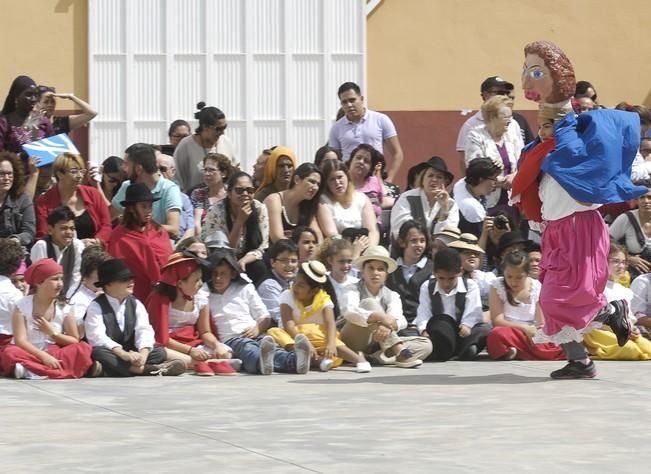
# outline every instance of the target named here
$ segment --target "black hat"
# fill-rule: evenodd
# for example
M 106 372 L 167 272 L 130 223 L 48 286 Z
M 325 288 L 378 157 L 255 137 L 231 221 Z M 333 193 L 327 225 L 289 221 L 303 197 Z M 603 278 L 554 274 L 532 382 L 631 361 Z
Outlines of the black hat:
M 115 281 L 128 279 L 134 277 L 134 275 L 123 260 L 117 259 L 110 259 L 100 264 L 97 271 L 98 273 L 98 280 L 95 284 L 96 287 L 102 287 L 110 283 Z
M 501 256 L 505 249 L 510 246 L 517 244 L 525 244 L 525 246 L 531 245 L 531 240 L 525 239 L 519 231 L 512 231 L 504 234 L 500 237 L 498 245 L 498 255 Z
M 501 87 L 508 90 L 514 90 L 514 85 L 498 76 L 493 76 L 486 79 L 482 82 L 480 91 L 484 92 L 497 87 Z
M 223 263 L 227 264 L 239 274 L 239 280 L 244 283 L 250 283 L 243 275 L 243 271 L 234 253 L 230 248 L 222 247 L 218 247 L 213 249 L 212 249 L 206 261 L 208 266 L 202 265 L 204 268 L 204 280 L 212 287 L 212 271 L 218 266 Z
M 129 204 L 134 204 L 138 202 L 154 202 L 159 200 L 161 198 L 155 198 L 148 187 L 143 183 L 133 183 L 128 186 L 125 193 L 125 199 L 119 203 L 123 207 Z
M 447 166 L 445 162 L 440 156 L 434 156 L 425 162 L 426 166 L 440 172 L 445 175 L 447 182 L 447 186 L 454 180 L 454 175 L 450 172 L 448 170 Z

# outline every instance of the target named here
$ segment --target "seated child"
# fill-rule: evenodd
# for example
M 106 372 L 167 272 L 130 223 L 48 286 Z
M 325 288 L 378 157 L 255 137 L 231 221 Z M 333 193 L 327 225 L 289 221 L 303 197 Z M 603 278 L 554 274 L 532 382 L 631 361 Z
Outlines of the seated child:
M 331 296 L 334 306 L 336 326 L 340 329 L 345 322 L 341 310 L 340 302 L 342 301 L 344 288 L 350 285 L 355 285 L 360 280 L 353 274 L 352 261 L 353 263 L 354 245 L 347 239 L 333 237 L 325 240 L 321 247 L 320 255 L 320 259 L 330 270 L 328 273 L 328 279 L 334 293 Z
M 334 307 L 329 294 L 325 288 L 328 282 L 325 266 L 319 261 L 310 261 L 302 264 L 294 282 L 292 289 L 284 291 L 280 297 L 281 327 L 269 329 L 268 332 L 280 346 L 288 350 L 293 349 L 297 335 L 302 334 L 306 336 L 310 344 L 310 352 L 315 365 L 325 372 L 331 368 L 341 365 L 342 359 L 356 365 L 356 372 L 370 372 L 371 367 L 362 354 L 353 352 L 338 338 L 335 324 Z
M 533 242 L 528 246 L 527 250 L 529 261 L 529 276 L 537 281 L 539 279 L 540 269 L 540 262 L 542 258 L 541 249 L 539 244 Z
M 538 303 L 541 285 L 538 281 L 528 276 L 530 271 L 528 257 L 526 253 L 518 249 L 505 255 L 502 260 L 502 269 L 504 276 L 496 279 L 492 284 L 490 295 L 490 313 L 493 326 L 487 337 L 487 348 L 489 355 L 492 359 L 510 360 L 563 360 L 565 356 L 561 348 L 551 343 L 534 344 L 532 340 L 538 329 L 542 327 L 544 323 L 542 311 Z
M 215 248 L 209 258 L 212 278 L 207 282 L 210 289 L 209 306 L 212 319 L 221 341 L 232 349 L 232 357 L 242 359 L 242 368 L 246 373 L 271 375 L 273 371 L 304 374 L 310 370 L 310 343 L 304 335 L 298 334 L 295 339 L 294 352 L 289 352 L 276 346 L 273 337 L 263 335 L 272 320 L 269 313 L 253 285 L 247 282 L 241 275 L 242 271 L 232 251 L 226 248 Z
M 305 226 L 297 226 L 292 232 L 291 239 L 297 246 L 298 250 L 299 264 L 307 261 L 317 259 L 318 238 L 316 233 L 312 228 Z
M 463 276 L 473 280 L 478 284 L 482 303 L 483 315 L 483 320 L 486 324 L 490 321 L 489 304 L 489 297 L 492 284 L 497 277 L 493 272 L 484 271 L 480 269 L 482 256 L 486 253 L 478 244 L 478 239 L 475 235 L 468 233 L 463 233 L 458 240 L 450 243 L 448 247 L 456 249 L 460 253 L 462 264 Z
M 174 253 L 182 253 L 187 250 L 198 257 L 204 259 L 206 259 L 208 255 L 206 244 L 197 237 L 191 236 L 193 237 L 188 237 L 179 241 L 174 249 Z
M 606 327 L 595 329 L 584 336 L 584 345 L 593 358 L 603 360 L 651 360 L 651 342 L 642 336 L 637 326 L 633 313 L 629 310 L 628 316 L 632 330 L 629 340 L 622 346 L 618 345 L 617 338 L 610 328 Z M 626 250 L 617 244 L 611 243 L 608 259 L 609 278 L 604 293 L 608 302 L 619 300 L 625 300 L 629 309 L 632 305 L 633 291 L 616 282 L 627 270 L 627 257 Z
M 24 258 L 23 258 L 20 265 L 16 271 L 11 275 L 11 281 L 14 286 L 20 291 L 23 296 L 29 295 L 29 286 L 26 282 L 24 277 L 27 267 Z
M 438 251 L 434 258 L 434 277 L 422 285 L 420 291 L 419 305 L 415 322 L 421 334 L 428 336 L 432 342 L 433 348 L 432 359 L 440 361 L 446 361 L 456 356 L 463 360 L 473 360 L 484 348 L 489 326 L 483 323 L 483 315 L 479 287 L 473 280 L 462 277 L 461 258 L 456 250 L 449 248 Z
M 631 284 L 631 290 L 633 294 L 631 305 L 631 310 L 637 320 L 637 326 L 641 333 L 648 339 L 650 338 L 651 324 L 651 273 L 646 273 L 635 278 Z
M 271 265 L 271 272 L 263 280 L 256 290 L 267 308 L 275 326 L 279 326 L 280 322 L 280 304 L 279 300 L 280 296 L 285 290 L 289 289 L 295 277 L 298 266 L 298 250 L 296 245 L 293 241 L 286 239 L 281 239 L 271 245 L 267 252 Z
M 408 324 L 407 328 L 401 330 L 398 334 L 402 336 L 420 336 L 413 322 L 416 316 L 419 299 L 420 286 L 432 276 L 433 264 L 429 258 L 427 232 L 425 228 L 421 223 L 414 220 L 407 220 L 401 225 L 395 245 L 399 256 L 397 260 L 398 269 L 390 274 L 387 280 L 386 286 L 399 294 L 402 302 L 403 312 Z
M 14 344 L 6 345 L 0 353 L 0 366 L 5 376 L 13 375 L 17 378 L 35 379 L 40 378 L 50 378 L 54 379 L 77 378 L 84 376 L 93 363 L 91 359 L 91 347 L 86 343 L 80 341 L 72 308 L 63 301 L 60 296 L 63 288 L 63 268 L 52 259 L 46 258 L 40 260 L 29 267 L 25 275 L 27 283 L 35 290 L 34 294 L 22 298 L 16 303 L 12 317 L 12 326 L 14 337 Z
M 168 358 L 182 360 L 187 368 L 193 368 L 197 375 L 233 375 L 236 371 L 226 359 L 230 359 L 230 349 L 217 341 L 212 333 L 208 305 L 208 292 L 202 289 L 202 272 L 197 259 L 184 256 L 181 252 L 170 255 L 168 262 L 161 269 L 161 279 L 146 301 L 146 307 L 155 335 L 156 343 L 166 348 Z M 240 361 L 233 361 L 238 370 Z
M 167 354 L 164 348 L 155 344 L 154 331 L 149 322 L 149 316 L 143 304 L 133 296 L 134 282 L 134 275 L 123 261 L 118 259 L 110 259 L 99 265 L 97 286 L 103 288 L 103 293 L 94 300 L 88 307 L 85 319 L 85 331 L 88 342 L 93 346 L 92 355 L 93 359 L 101 364 L 102 369 L 97 375 L 124 377 L 139 375 L 155 375 L 174 376 L 182 374 L 185 370 L 185 365 L 182 361 L 174 360 L 166 362 Z
M 439 249 L 440 250 L 446 248 L 451 242 L 459 239 L 461 232 L 458 228 L 452 227 L 439 232 L 434 233 L 432 236 L 431 255 L 432 260 Z
M 72 210 L 65 206 L 53 210 L 47 217 L 48 231 L 48 237 L 35 243 L 31 250 L 31 260 L 33 264 L 43 258 L 52 258 L 64 268 L 64 294 L 68 299 L 78 286 L 81 280 L 80 266 L 82 253 L 85 248 L 83 242 L 75 237 L 75 216 Z
M 80 335 L 84 336 L 84 319 L 87 309 L 90 304 L 102 291 L 95 285 L 98 279 L 97 270 L 100 264 L 110 259 L 109 255 L 105 253 L 104 249 L 98 245 L 91 245 L 82 252 L 81 267 L 81 281 L 77 288 L 74 288 L 69 298 L 69 304 L 73 306 L 78 328 Z
M 343 317 L 347 320 L 341 331 L 341 339 L 350 349 L 371 355 L 375 361 L 381 364 L 394 364 L 399 367 L 410 368 L 421 366 L 422 362 L 432 351 L 431 341 L 419 336 L 411 337 L 400 337 L 397 332 L 407 327 L 407 322 L 403 314 L 400 296 L 385 286 L 388 274 L 396 270 L 398 266 L 383 246 L 370 246 L 362 257 L 357 258 L 354 263 L 361 272 L 361 280 L 355 285 L 350 285 L 345 288 L 341 304 Z
M 23 251 L 21 244 L 17 240 L 6 238 L 0 238 L 0 348 L 10 343 L 13 337 L 12 326 L 11 322 L 15 304 L 19 300 L 23 297 L 23 293 L 14 285 L 10 278 L 18 269 L 22 265 Z

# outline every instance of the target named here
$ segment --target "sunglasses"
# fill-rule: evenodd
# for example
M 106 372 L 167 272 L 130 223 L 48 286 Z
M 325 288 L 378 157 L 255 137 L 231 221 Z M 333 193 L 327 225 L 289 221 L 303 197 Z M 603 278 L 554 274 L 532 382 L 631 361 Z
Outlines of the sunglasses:
M 253 187 L 236 187 L 232 189 L 236 194 L 241 195 L 245 193 L 245 192 L 250 195 L 254 194 L 256 189 Z

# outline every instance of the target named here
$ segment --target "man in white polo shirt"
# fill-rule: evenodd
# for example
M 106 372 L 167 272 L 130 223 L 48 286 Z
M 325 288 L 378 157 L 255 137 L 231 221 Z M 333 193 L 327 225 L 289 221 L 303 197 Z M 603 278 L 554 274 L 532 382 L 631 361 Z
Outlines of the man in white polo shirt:
M 344 161 L 349 161 L 351 151 L 361 144 L 367 144 L 384 154 L 384 146 L 393 158 L 388 171 L 387 181 L 392 182 L 403 160 L 403 154 L 394 124 L 387 115 L 369 110 L 365 106 L 364 99 L 358 85 L 352 82 L 346 82 L 339 87 L 338 94 L 341 106 L 345 115 L 335 123 L 331 129 L 329 137 L 329 146 L 341 151 Z

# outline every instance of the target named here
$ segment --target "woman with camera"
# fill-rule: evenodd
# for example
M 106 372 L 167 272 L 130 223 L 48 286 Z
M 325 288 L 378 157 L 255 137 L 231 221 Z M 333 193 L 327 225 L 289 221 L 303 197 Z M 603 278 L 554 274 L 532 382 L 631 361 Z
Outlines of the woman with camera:
M 326 184 L 321 200 L 331 214 L 339 234 L 343 235 L 347 234 L 351 236 L 355 244 L 354 259 L 358 256 L 369 246 L 379 244 L 379 233 L 374 210 L 368 197 L 363 193 L 355 190 L 350 178 L 348 167 L 343 162 L 336 160 L 327 160 L 323 165 L 323 174 Z
M 391 235 L 394 241 L 397 239 L 401 226 L 410 219 L 420 223 L 427 231 L 429 236 L 448 228 L 457 227 L 459 223 L 459 210 L 455 201 L 450 198 L 446 189 L 451 183 L 454 177 L 448 170 L 445 161 L 438 156 L 434 156 L 425 163 L 425 168 L 417 182 L 417 187 L 401 194 L 391 212 Z

